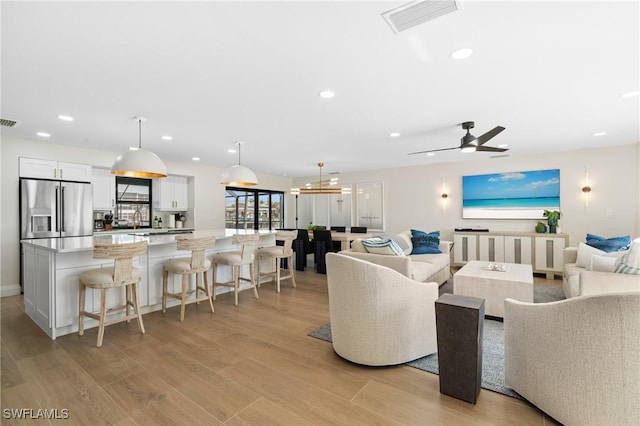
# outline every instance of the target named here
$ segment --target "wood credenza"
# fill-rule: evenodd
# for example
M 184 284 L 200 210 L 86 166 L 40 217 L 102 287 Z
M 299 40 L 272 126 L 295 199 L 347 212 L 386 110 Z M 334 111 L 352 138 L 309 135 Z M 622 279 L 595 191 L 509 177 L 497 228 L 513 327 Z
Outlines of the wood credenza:
M 454 232 L 453 265 L 460 266 L 472 260 L 502 263 L 532 264 L 533 273 L 545 273 L 548 279 L 553 279 L 555 275 L 562 275 L 563 269 L 563 249 L 569 246 L 569 235 L 562 233 L 553 234 L 547 233 L 505 232 L 480 232 L 461 231 Z

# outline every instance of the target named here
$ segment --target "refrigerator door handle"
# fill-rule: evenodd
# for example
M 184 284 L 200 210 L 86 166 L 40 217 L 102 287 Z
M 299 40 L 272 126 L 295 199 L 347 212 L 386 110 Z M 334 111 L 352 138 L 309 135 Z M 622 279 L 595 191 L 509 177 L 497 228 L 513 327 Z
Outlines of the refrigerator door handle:
M 65 229 L 65 187 L 61 185 L 61 206 L 60 210 L 61 222 L 61 231 L 63 232 L 67 231 Z
M 56 221 L 56 232 L 60 232 L 60 207 L 59 209 L 60 203 L 60 192 L 59 194 L 60 188 L 56 186 L 55 191 L 55 201 Z

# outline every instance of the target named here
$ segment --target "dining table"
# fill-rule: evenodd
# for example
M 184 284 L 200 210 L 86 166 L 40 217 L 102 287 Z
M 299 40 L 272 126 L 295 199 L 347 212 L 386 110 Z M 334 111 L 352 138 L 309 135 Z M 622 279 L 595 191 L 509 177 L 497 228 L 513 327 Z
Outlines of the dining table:
M 331 237 L 333 241 L 341 242 L 340 243 L 341 250 L 345 250 L 349 249 L 352 242 L 357 239 L 363 239 L 372 237 L 374 234 L 366 233 L 359 233 L 343 232 L 331 231 Z M 306 254 L 303 249 L 302 245 L 300 245 L 295 248 L 296 254 L 296 270 L 304 270 L 306 263 Z M 324 259 L 317 261 L 316 270 L 319 272 L 324 271 Z M 309 229 L 309 239 L 313 241 L 313 231 Z M 294 241 L 294 245 L 301 244 L 299 240 Z

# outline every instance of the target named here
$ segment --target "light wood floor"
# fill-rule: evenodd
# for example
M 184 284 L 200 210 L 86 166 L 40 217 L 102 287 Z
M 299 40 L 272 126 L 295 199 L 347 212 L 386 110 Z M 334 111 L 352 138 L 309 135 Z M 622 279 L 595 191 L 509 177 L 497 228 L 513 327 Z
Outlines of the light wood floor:
M 219 296 L 215 303 L 215 313 L 211 314 L 206 304 L 188 306 L 184 323 L 180 323 L 178 308 L 144 315 L 146 334 L 140 336 L 135 322 L 112 325 L 106 329 L 103 348 L 95 348 L 96 329 L 88 330 L 82 338 L 73 334 L 51 341 L 24 313 L 21 295 L 0 299 L 1 329 L 1 409 L 23 408 L 70 410 L 68 424 L 95 425 L 99 424 L 272 425 L 362 425 L 385 424 L 419 425 L 442 424 L 543 425 L 556 423 L 530 404 L 483 389 L 475 406 L 439 393 L 438 376 L 410 367 L 364 367 L 345 361 L 335 354 L 330 343 L 309 337 L 308 333 L 329 320 L 326 277 L 310 270 L 296 273 L 298 288 L 285 283 L 279 295 L 272 284 L 262 285 L 259 300 L 250 292 L 241 292 L 239 306 L 234 307 L 232 293 Z M 2 418 L 1 424 L 48 424 L 47 420 L 13 420 Z M 556 285 L 560 283 L 536 278 L 537 282 Z

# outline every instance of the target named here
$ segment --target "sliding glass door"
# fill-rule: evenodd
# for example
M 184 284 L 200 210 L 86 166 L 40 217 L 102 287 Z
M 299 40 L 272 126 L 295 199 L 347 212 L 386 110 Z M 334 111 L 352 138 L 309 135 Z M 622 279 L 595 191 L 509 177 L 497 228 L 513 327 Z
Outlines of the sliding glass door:
M 284 192 L 254 189 L 231 187 L 227 187 L 225 195 L 225 228 L 230 229 L 264 229 L 268 230 L 277 229 L 284 227 Z

